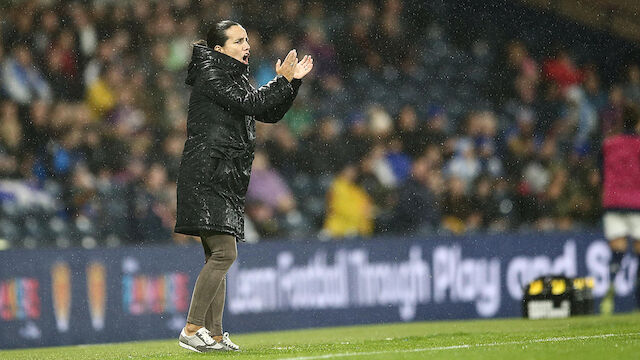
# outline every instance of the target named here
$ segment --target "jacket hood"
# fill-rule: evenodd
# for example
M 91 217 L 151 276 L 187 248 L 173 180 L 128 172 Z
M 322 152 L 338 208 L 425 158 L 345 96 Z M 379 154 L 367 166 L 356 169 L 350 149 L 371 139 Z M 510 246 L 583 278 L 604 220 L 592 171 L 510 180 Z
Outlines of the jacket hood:
M 227 55 L 214 50 L 201 43 L 195 43 L 193 46 L 193 51 L 191 61 L 188 67 L 187 76 L 185 82 L 188 85 L 193 85 L 201 72 L 211 67 L 222 69 L 222 70 L 231 74 L 239 74 L 248 73 L 249 66 Z

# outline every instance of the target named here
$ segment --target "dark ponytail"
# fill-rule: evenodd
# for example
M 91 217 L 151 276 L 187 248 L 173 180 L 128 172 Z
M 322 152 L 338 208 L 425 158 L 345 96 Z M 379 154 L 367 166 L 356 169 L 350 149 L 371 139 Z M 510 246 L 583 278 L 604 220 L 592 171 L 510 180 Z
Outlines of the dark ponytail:
M 217 23 L 210 27 L 207 33 L 206 40 L 207 46 L 213 49 L 217 45 L 224 46 L 228 38 L 226 34 L 226 30 L 233 26 L 242 26 L 236 22 L 229 20 L 225 20 Z

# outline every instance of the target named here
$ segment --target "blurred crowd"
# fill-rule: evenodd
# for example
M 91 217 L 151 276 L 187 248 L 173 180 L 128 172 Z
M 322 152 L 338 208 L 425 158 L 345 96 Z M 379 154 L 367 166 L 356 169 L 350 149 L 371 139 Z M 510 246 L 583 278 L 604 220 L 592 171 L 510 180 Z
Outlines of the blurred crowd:
M 560 47 L 552 54 L 530 54 L 525 43 L 515 40 L 502 45 L 485 38 L 472 39 L 467 46 L 454 45 L 427 3 L 406 0 L 374 1 L 361 0 L 333 5 L 297 0 L 228 2 L 208 0 L 134 1 L 18 1 L 4 6 L 0 37 L 0 237 L 9 247 L 68 246 L 88 247 L 190 241 L 188 237 L 172 234 L 176 211 L 175 184 L 186 133 L 186 109 L 189 91 L 183 80 L 193 44 L 214 20 L 232 19 L 246 26 L 251 47 L 251 80 L 260 86 L 275 76 L 274 63 L 292 48 L 314 57 L 315 68 L 306 79 L 291 110 L 279 124 L 258 124 L 258 145 L 246 202 L 247 240 L 276 238 L 325 240 L 384 234 L 418 235 L 531 230 L 570 230 L 597 227 L 600 215 L 599 143 L 603 137 L 621 130 L 622 107 L 629 102 L 640 104 L 640 68 L 630 62 L 619 79 L 601 81 L 597 64 L 578 64 L 567 49 Z

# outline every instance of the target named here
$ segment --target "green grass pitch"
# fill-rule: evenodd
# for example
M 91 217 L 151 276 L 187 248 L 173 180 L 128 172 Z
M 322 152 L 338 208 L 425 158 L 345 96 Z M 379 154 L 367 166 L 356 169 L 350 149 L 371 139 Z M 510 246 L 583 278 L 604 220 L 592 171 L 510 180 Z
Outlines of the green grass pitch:
M 240 359 L 292 359 L 301 360 L 324 359 L 496 359 L 581 359 L 640 359 L 640 312 L 606 317 L 590 316 L 551 320 L 502 319 L 488 320 L 404 323 L 259 333 L 232 336 L 233 340 L 243 348 L 242 352 L 197 354 L 180 348 L 176 339 L 167 340 L 0 351 L 0 359 L 76 359 L 80 360 L 99 359 L 201 359 L 209 358 Z

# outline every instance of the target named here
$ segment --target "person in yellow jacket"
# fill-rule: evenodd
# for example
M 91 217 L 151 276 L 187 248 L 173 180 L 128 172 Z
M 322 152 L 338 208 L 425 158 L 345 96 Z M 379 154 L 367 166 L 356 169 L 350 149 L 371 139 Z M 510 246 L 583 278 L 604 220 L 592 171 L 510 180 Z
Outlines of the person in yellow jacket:
M 94 120 L 102 119 L 109 111 L 113 109 L 116 104 L 116 90 L 114 85 L 123 82 L 122 74 L 116 69 L 110 68 L 101 76 L 90 84 L 87 89 L 86 96 L 86 102 L 90 110 Z
M 374 225 L 373 217 L 373 203 L 369 195 L 355 181 L 358 174 L 358 170 L 353 164 L 348 164 L 342 170 L 333 182 L 327 195 L 327 213 L 323 229 L 324 234 L 332 238 L 337 238 L 353 236 L 369 236 L 372 234 Z

